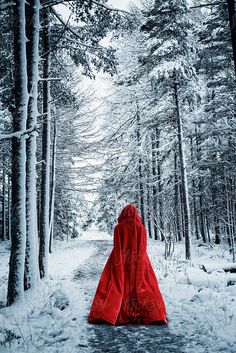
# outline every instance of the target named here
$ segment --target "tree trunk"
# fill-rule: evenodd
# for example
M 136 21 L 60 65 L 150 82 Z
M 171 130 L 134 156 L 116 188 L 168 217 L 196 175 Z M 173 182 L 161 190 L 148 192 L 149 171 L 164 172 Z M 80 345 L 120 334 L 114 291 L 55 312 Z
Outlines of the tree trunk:
M 139 183 L 140 201 L 140 208 L 141 218 L 144 225 L 145 223 L 145 218 L 144 199 L 144 188 L 143 177 L 142 164 L 141 151 L 139 151 L 139 155 L 140 155 L 138 162 L 138 167 Z M 139 111 L 139 107 L 137 107 L 137 115 L 136 113 L 137 121 L 137 143 L 139 148 L 141 148 L 141 128 Z
M 191 259 L 191 225 L 190 214 L 188 194 L 188 187 L 187 176 L 185 156 L 184 148 L 183 144 L 184 144 L 182 121 L 180 114 L 179 108 L 178 89 L 177 82 L 174 82 L 174 93 L 176 108 L 176 114 L 178 133 L 179 156 L 180 160 L 181 180 L 182 185 L 183 207 L 184 217 L 185 239 L 185 243 L 186 259 Z
M 204 209 L 203 192 L 203 179 L 201 176 L 199 179 L 199 183 L 198 187 L 199 191 L 199 200 L 200 214 L 199 218 L 200 222 L 200 233 L 204 243 L 205 241 L 206 243 L 206 234 L 205 227 L 204 216 L 205 212 Z
M 175 218 L 176 230 L 177 236 L 179 241 L 182 240 L 182 232 L 180 218 L 180 214 L 179 210 L 180 206 L 179 201 L 179 186 L 178 188 L 179 180 L 177 171 L 178 169 L 178 165 L 177 154 L 175 151 L 174 158 L 175 171 L 174 178 L 174 201 L 175 207 L 174 205 L 175 213 Z
M 158 192 L 159 210 L 159 218 L 160 228 L 164 231 L 165 231 L 164 227 L 163 214 L 163 200 L 162 193 L 163 189 L 161 179 L 161 162 L 159 161 L 157 166 L 158 184 Z M 161 234 L 161 241 L 163 241 L 165 240 L 162 232 Z M 158 143 L 157 148 L 159 148 L 159 140 Z
M 235 71 L 235 75 L 236 73 L 236 0 L 227 0 L 228 9 L 229 17 L 229 21 L 230 27 L 231 37 L 233 52 L 234 65 Z
M 25 257 L 26 235 L 26 211 L 25 207 L 26 181 L 26 153 L 25 134 L 20 137 L 13 137 L 12 142 L 12 212 L 11 235 L 11 250 L 9 266 L 8 288 L 7 299 L 7 305 L 10 305 L 16 301 L 24 298 L 24 267 Z M 27 109 L 28 102 L 27 81 L 26 52 L 25 14 L 25 0 L 15 0 L 14 13 L 14 88 L 15 110 L 13 116 L 13 131 L 26 131 Z
M 206 242 L 206 234 L 204 216 L 204 206 L 203 187 L 203 179 L 201 175 L 199 175 L 198 178 L 198 182 L 199 200 L 199 209 L 200 207 L 199 214 L 199 228 L 200 234 L 204 242 Z M 196 136 L 197 154 L 197 160 L 199 164 L 200 162 L 200 143 L 199 138 L 197 132 L 198 134 L 197 127 L 195 130 Z
M 233 261 L 234 263 L 236 259 L 235 258 L 235 236 L 233 228 L 233 223 L 230 204 L 230 199 L 229 195 L 231 194 L 230 191 L 231 190 L 226 189 L 226 193 L 227 211 L 227 223 L 228 235 L 230 240 L 229 245 L 230 243 L 230 252 L 232 253 L 233 257 Z M 225 185 L 227 185 L 226 183 L 226 179 L 225 181 Z M 227 189 L 227 186 L 226 187 Z
M 43 84 L 43 119 L 42 142 L 42 161 L 41 194 L 40 230 L 39 259 L 39 263 L 40 277 L 42 278 L 48 275 L 48 264 L 49 242 L 49 214 L 50 192 L 50 123 L 51 119 L 50 94 L 50 79 L 49 81 L 50 68 L 50 10 L 47 8 L 42 10 L 42 27 L 43 31 L 42 38 L 43 56 L 42 54 L 43 64 L 43 75 L 44 79 Z
M 206 230 L 208 239 L 210 239 L 210 225 L 209 216 L 206 212 L 204 219 L 205 219 L 206 226 Z
M 37 140 L 36 142 L 37 131 L 32 131 L 29 136 L 26 143 L 26 153 L 27 157 L 26 164 L 26 252 L 25 263 L 24 284 L 24 288 L 27 289 L 36 285 L 39 279 L 38 254 L 38 236 L 37 213 L 37 196 L 36 181 L 37 177 L 36 172 L 36 154 Z M 37 106 L 38 94 L 38 81 L 39 73 L 38 69 L 39 59 L 39 16 L 40 4 L 39 0 L 28 0 L 26 7 L 26 11 L 27 45 L 27 59 L 28 81 L 28 85 L 29 99 L 28 108 L 27 129 L 36 129 L 38 110 Z
M 193 217 L 194 227 L 196 239 L 199 239 L 199 232 L 198 221 L 197 208 L 196 191 L 197 187 L 196 186 L 196 182 L 194 177 L 193 175 L 192 182 L 192 189 L 193 207 Z M 195 156 L 193 146 L 194 143 L 192 137 L 191 140 L 191 156 L 192 166 L 194 166 L 194 162 Z
M 7 232 L 6 227 L 6 178 L 5 161 L 5 155 L 3 151 L 3 166 L 2 183 L 2 240 L 6 240 L 6 236 Z
M 183 197 L 183 193 L 181 180 L 180 179 L 179 187 L 179 191 L 180 207 L 180 216 L 182 217 L 180 217 L 182 233 L 182 238 L 186 237 L 185 236 L 185 230 L 184 221 L 185 223 L 184 214 L 184 208 L 183 204 L 184 206 Z
M 219 191 L 217 187 L 217 181 L 216 177 L 217 173 L 217 167 L 214 167 L 211 171 L 211 181 L 212 185 L 211 189 L 212 193 L 213 215 L 214 226 L 215 230 L 215 242 L 216 244 L 220 244 L 220 226 L 219 207 L 219 203 L 218 199 L 219 195 Z M 216 156 L 214 156 L 213 161 L 216 165 L 217 161 Z
M 51 186 L 50 205 L 50 235 L 49 252 L 52 253 L 53 241 L 54 218 L 54 210 L 55 192 L 56 172 L 56 151 L 57 135 L 56 116 L 54 116 L 54 129 L 53 134 L 52 153 L 52 162 L 51 181 Z
M 152 214 L 151 209 L 151 189 L 150 191 L 151 187 L 151 169 L 149 164 L 147 167 L 147 186 L 146 184 L 147 190 L 147 218 L 148 230 L 148 234 L 149 238 L 152 238 L 152 225 L 151 218 Z
M 151 136 L 152 140 L 152 181 L 153 179 L 152 186 L 152 190 L 153 198 L 152 202 L 153 214 L 153 221 L 154 235 L 154 239 L 157 240 L 158 238 L 158 233 L 157 216 L 158 212 L 157 205 L 157 187 L 156 183 L 157 169 L 157 165 L 156 146 L 156 142 L 157 134 L 153 132 Z
M 8 175 L 8 239 L 11 240 L 11 188 L 10 175 Z

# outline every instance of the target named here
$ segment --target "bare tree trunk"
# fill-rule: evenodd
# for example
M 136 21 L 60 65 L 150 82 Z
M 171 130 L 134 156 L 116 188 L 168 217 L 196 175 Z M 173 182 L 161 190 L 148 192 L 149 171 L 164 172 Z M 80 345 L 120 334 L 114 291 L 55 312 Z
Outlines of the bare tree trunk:
M 201 175 L 199 175 L 198 178 L 198 182 L 199 200 L 199 209 L 200 207 L 199 214 L 199 231 L 202 238 L 205 243 L 206 241 L 206 233 L 205 229 L 204 212 L 204 208 L 203 189 L 203 179 Z M 196 136 L 197 154 L 197 160 L 199 164 L 200 162 L 200 143 L 197 128 L 197 126 L 195 130 Z
M 151 206 L 151 173 L 151 169 L 150 165 L 148 165 L 147 170 L 147 186 L 146 184 L 147 190 L 147 214 L 148 232 L 149 238 L 152 238 L 152 224 L 151 219 L 152 215 Z
M 161 179 L 161 162 L 159 150 L 160 144 L 160 131 L 158 127 L 156 127 L 156 137 L 155 148 L 156 150 L 155 155 L 156 159 L 157 175 L 157 184 L 158 198 L 158 202 L 159 220 L 160 228 L 164 231 L 160 233 L 161 239 L 163 242 L 164 240 L 163 232 L 166 231 L 165 230 L 164 226 L 163 213 L 163 197 L 162 193 L 163 189 Z
M 54 128 L 53 133 L 52 152 L 52 162 L 51 181 L 51 186 L 50 205 L 50 223 L 49 228 L 50 226 L 50 235 L 49 252 L 52 253 L 53 241 L 54 218 L 54 209 L 55 193 L 56 173 L 56 154 L 57 134 L 56 117 L 54 114 Z
M 230 200 L 229 196 L 230 192 L 227 187 L 226 178 L 225 179 L 226 192 L 227 210 L 227 223 L 228 235 L 230 240 L 229 245 L 230 243 L 230 251 L 232 254 L 233 258 L 233 262 L 235 262 L 235 241 L 234 236 L 235 238 L 233 227 L 233 223 L 230 206 Z
M 13 137 L 12 144 L 12 212 L 11 235 L 11 250 L 9 268 L 8 286 L 7 301 L 7 305 L 10 305 L 16 301 L 24 298 L 24 269 L 25 257 L 26 235 L 26 207 L 25 203 L 26 185 L 26 153 L 25 134 L 18 137 Z M 14 13 L 14 88 L 15 110 L 13 116 L 13 127 L 14 131 L 26 131 L 27 109 L 28 102 L 27 81 L 26 52 L 25 14 L 25 0 L 15 0 Z
M 158 192 L 159 210 L 159 218 L 160 226 L 163 231 L 165 230 L 164 226 L 163 213 L 163 198 L 162 193 L 163 189 L 161 179 L 161 162 L 159 161 L 157 166 L 158 184 Z M 164 241 L 163 233 L 161 233 L 161 241 Z M 159 140 L 158 143 L 157 147 L 159 148 Z
M 141 155 L 140 155 L 138 163 L 139 184 L 140 200 L 140 206 L 141 218 L 144 225 L 145 223 L 145 215 L 144 196 L 144 187 L 142 165 L 143 164 L 142 161 Z M 137 142 L 139 147 L 141 147 L 141 128 L 139 111 L 139 107 L 137 105 L 137 115 L 136 113 L 137 121 Z
M 157 165 L 156 146 L 156 140 L 157 136 L 155 131 L 155 133 L 153 132 L 151 136 L 152 142 L 152 178 L 153 180 L 152 185 L 153 183 L 152 190 L 153 198 L 152 202 L 153 214 L 153 221 L 154 235 L 154 239 L 157 240 L 158 238 L 158 232 L 157 217 L 158 213 L 157 204 L 157 187 L 156 183 L 157 169 Z
M 199 187 L 198 185 L 199 193 L 199 201 L 200 213 L 199 217 L 200 225 L 200 233 L 204 242 L 206 242 L 206 233 L 205 229 L 204 214 L 204 209 L 203 192 L 203 182 L 202 177 L 199 177 Z
M 179 241 L 182 240 L 182 232 L 180 218 L 180 212 L 179 207 L 180 209 L 179 196 L 179 188 L 178 186 L 179 182 L 178 173 L 177 175 L 178 165 L 177 154 L 175 151 L 174 158 L 175 172 L 174 181 L 175 185 L 174 186 L 174 199 L 175 207 L 174 205 L 175 211 L 175 220 L 177 236 Z
M 206 225 L 207 236 L 209 240 L 210 243 L 210 225 L 209 218 L 208 214 L 205 214 L 205 218 L 204 216 Z
M 220 234 L 219 215 L 219 211 L 218 206 L 219 208 L 217 197 L 218 199 L 218 194 L 219 192 L 216 185 L 217 181 L 215 180 L 215 176 L 217 172 L 216 168 L 215 168 L 211 171 L 212 175 L 211 173 L 212 188 L 211 186 L 212 194 L 213 212 L 213 216 L 215 232 L 215 242 L 216 244 L 220 244 Z M 216 163 L 216 158 L 214 159 L 215 163 Z
M 197 208 L 196 192 L 196 188 L 197 190 L 196 183 L 194 176 L 193 175 L 192 182 L 192 189 L 193 207 L 193 217 L 194 225 L 195 235 L 198 240 L 200 238 L 199 235 L 198 219 Z M 192 165 L 194 165 L 194 161 L 195 157 L 193 148 L 194 144 L 193 138 L 191 138 L 191 155 Z
M 42 26 L 43 30 L 42 39 L 43 53 L 42 57 L 43 61 L 43 74 L 44 78 L 43 85 L 43 120 L 42 143 L 42 161 L 43 159 L 42 168 L 41 191 L 41 201 L 40 224 L 40 233 L 39 256 L 39 263 L 40 277 L 42 278 L 48 275 L 48 264 L 49 242 L 49 214 L 50 192 L 50 123 L 51 119 L 50 94 L 50 82 L 49 78 L 50 72 L 50 10 L 47 8 L 42 10 Z
M 10 175 L 8 175 L 8 239 L 11 240 L 11 186 Z
M 236 1 L 234 0 L 227 0 L 228 7 L 229 19 L 230 28 L 232 44 L 233 52 L 234 65 L 235 69 L 235 75 L 236 73 Z
M 25 272 L 24 275 L 24 288 L 27 289 L 36 285 L 39 279 L 38 252 L 38 236 L 37 213 L 37 196 L 36 181 L 37 177 L 36 170 L 36 154 L 37 142 L 36 140 L 37 132 L 33 131 L 29 136 L 26 143 L 26 154 L 27 156 L 26 165 L 26 242 Z M 28 80 L 29 101 L 28 108 L 27 129 L 36 130 L 38 111 L 37 103 L 38 99 L 38 84 L 39 72 L 38 68 L 39 62 L 39 30 L 40 24 L 39 22 L 40 0 L 28 0 L 26 8 L 26 12 L 27 44 L 27 58 Z
M 179 156 L 180 160 L 181 178 L 182 187 L 183 205 L 184 218 L 185 238 L 185 243 L 186 259 L 191 259 L 191 224 L 189 204 L 188 193 L 188 187 L 187 176 L 185 156 L 183 144 L 184 144 L 183 139 L 184 141 L 183 134 L 182 119 L 180 115 L 179 107 L 178 88 L 176 80 L 174 83 L 174 93 L 176 108 L 176 114 L 178 133 Z
M 3 154 L 3 166 L 2 183 L 2 240 L 6 240 L 7 237 L 6 236 L 7 233 L 6 228 L 6 181 L 5 158 L 5 154 Z

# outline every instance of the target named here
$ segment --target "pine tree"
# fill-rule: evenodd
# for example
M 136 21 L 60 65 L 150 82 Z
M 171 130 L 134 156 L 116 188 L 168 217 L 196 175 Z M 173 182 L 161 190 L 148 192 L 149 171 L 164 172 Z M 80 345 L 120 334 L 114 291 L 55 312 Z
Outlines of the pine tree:
M 186 246 L 186 258 L 190 259 L 191 256 L 190 251 L 191 227 L 190 212 L 186 164 L 186 160 L 184 144 L 183 111 L 186 109 L 183 104 L 186 99 L 190 99 L 189 94 L 188 80 L 194 80 L 195 72 L 193 65 L 192 44 L 191 32 L 192 26 L 187 5 L 185 0 L 177 1 L 162 1 L 156 0 L 150 8 L 143 11 L 144 18 L 144 22 L 140 29 L 147 35 L 145 41 L 147 50 L 144 56 L 140 57 L 140 64 L 146 68 L 153 79 L 157 88 L 157 101 L 165 97 L 163 109 L 166 111 L 167 106 L 166 102 L 170 102 L 168 114 L 169 118 L 166 124 L 171 123 L 178 137 L 178 152 L 180 168 L 184 226 L 184 234 Z

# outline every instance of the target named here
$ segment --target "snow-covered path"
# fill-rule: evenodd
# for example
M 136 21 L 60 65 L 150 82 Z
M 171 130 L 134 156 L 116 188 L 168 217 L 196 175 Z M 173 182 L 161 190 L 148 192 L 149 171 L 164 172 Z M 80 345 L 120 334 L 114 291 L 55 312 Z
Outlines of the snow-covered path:
M 235 285 L 227 286 L 228 274 L 214 271 L 210 275 L 199 269 L 199 263 L 208 263 L 214 265 L 229 261 L 227 252 L 218 251 L 217 247 L 211 250 L 195 245 L 196 252 L 191 263 L 187 263 L 184 259 L 183 244 L 176 244 L 175 253 L 172 260 L 164 260 L 163 253 L 163 244 L 148 238 L 148 253 L 159 283 L 166 305 L 169 324 L 165 326 L 155 325 L 134 325 L 112 326 L 108 324 L 89 324 L 87 320 L 89 312 L 100 276 L 113 246 L 113 237 L 97 232 L 92 233 L 87 232 L 82 238 L 73 240 L 68 243 L 58 243 L 55 250 L 50 256 L 49 266 L 50 270 L 50 279 L 41 286 L 35 293 L 27 291 L 25 305 L 0 309 L 0 326 L 15 333 L 19 338 L 12 341 L 10 346 L 1 346 L 2 335 L 0 330 L 0 353 L 34 353 L 38 352 L 51 353 L 100 353 L 104 352 L 117 353 L 220 353 L 236 353 L 235 326 L 235 296 L 236 290 Z M 6 278 L 8 258 L 7 252 L 3 253 L 0 265 L 4 270 L 0 280 L 6 284 Z M 6 287 L 2 286 L 0 301 L 5 295 Z
M 186 351 L 183 348 L 185 339 L 182 335 L 178 335 L 171 331 L 169 326 L 155 325 L 139 325 L 113 326 L 105 324 L 87 324 L 87 330 L 88 346 L 84 348 L 83 352 L 91 352 L 96 353 L 105 352 L 116 353 L 127 352 L 144 353 L 148 352 L 152 353 L 165 353 L 170 352 L 175 353 L 182 353 Z M 78 269 L 75 273 L 75 281 L 83 282 L 83 286 L 88 303 L 91 303 L 93 298 L 98 281 L 105 263 L 112 249 L 112 242 L 109 240 L 92 240 L 91 242 L 96 250 L 90 258 L 82 265 Z M 86 321 L 87 317 L 84 318 Z
M 174 300 L 173 289 L 169 296 L 165 291 L 169 289 L 169 281 L 163 281 L 160 286 L 166 302 L 167 308 L 167 314 L 169 318 L 169 323 L 167 326 L 151 325 L 139 325 L 113 326 L 105 324 L 85 324 L 87 332 L 87 347 L 83 346 L 82 352 L 88 352 L 97 353 L 101 352 L 120 353 L 126 352 L 145 353 L 145 352 L 152 353 L 213 353 L 224 352 L 231 353 L 235 352 L 236 343 L 222 341 L 222 338 L 215 336 L 206 323 L 201 315 L 197 319 L 194 308 L 191 312 L 191 306 L 194 306 L 194 300 L 189 302 L 189 309 L 186 308 L 186 304 L 180 305 L 178 295 L 176 292 L 176 301 Z M 91 304 L 102 270 L 113 246 L 111 240 L 91 240 L 90 243 L 95 250 L 90 258 L 76 270 L 74 279 L 80 283 L 84 289 L 84 295 L 86 299 L 86 303 Z M 89 311 L 89 304 L 84 319 L 86 322 Z M 189 285 L 188 292 L 192 291 L 191 285 Z M 183 291 L 186 290 L 183 284 Z

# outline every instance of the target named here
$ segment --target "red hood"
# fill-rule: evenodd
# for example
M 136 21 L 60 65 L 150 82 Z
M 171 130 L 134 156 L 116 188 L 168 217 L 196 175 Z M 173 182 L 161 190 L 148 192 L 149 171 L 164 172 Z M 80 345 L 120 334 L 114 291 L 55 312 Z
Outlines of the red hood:
M 128 205 L 124 207 L 120 214 L 118 218 L 118 222 L 138 222 L 142 223 L 142 221 L 135 206 L 131 204 L 128 204 Z

